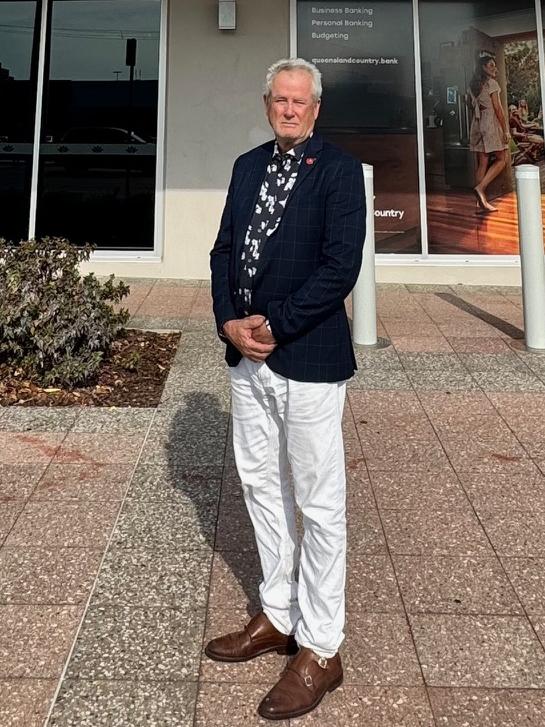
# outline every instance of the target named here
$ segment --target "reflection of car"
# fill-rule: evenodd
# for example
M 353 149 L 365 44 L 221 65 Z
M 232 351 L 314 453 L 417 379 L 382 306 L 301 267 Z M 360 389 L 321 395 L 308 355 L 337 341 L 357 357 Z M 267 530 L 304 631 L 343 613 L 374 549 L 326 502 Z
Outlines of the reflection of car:
M 60 141 L 64 143 L 112 144 L 125 144 L 129 143 L 142 144 L 147 143 L 146 140 L 132 131 L 130 132 L 126 129 L 115 127 L 73 127 L 63 134 Z
M 41 150 L 50 159 L 50 164 L 61 165 L 70 174 L 86 174 L 94 169 L 116 171 L 130 170 L 148 175 L 154 173 L 156 162 L 156 145 L 154 141 L 148 141 L 140 135 L 120 127 L 81 126 L 70 128 L 61 135 L 59 141 L 42 145 Z

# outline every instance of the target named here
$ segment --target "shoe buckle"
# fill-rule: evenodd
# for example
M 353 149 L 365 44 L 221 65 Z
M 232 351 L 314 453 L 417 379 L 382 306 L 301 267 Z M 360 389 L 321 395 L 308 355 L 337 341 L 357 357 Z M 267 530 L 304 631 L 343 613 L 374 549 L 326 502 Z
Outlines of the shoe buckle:
M 323 669 L 327 669 L 327 658 L 323 657 L 319 657 L 318 662 L 319 666 Z
M 304 678 L 305 684 L 308 688 L 312 688 L 313 684 L 313 681 L 312 676 L 307 674 Z

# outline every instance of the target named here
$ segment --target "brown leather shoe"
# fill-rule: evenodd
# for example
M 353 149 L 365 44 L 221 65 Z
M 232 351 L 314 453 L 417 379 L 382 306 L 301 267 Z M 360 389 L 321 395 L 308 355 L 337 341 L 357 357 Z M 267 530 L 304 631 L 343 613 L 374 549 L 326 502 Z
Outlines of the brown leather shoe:
M 293 635 L 284 635 L 275 628 L 264 613 L 260 612 L 252 618 L 242 631 L 236 632 L 211 640 L 205 648 L 206 655 L 213 660 L 227 662 L 244 662 L 266 653 L 274 651 L 283 655 L 297 653 L 298 647 Z
M 298 653 L 285 669 L 279 681 L 265 697 L 259 706 L 258 711 L 259 715 L 269 720 L 279 720 L 295 718 L 313 710 L 320 702 L 326 693 L 332 691 L 341 685 L 343 678 L 343 673 L 341 661 L 339 654 L 329 659 L 316 655 L 313 651 L 305 647 L 301 647 Z

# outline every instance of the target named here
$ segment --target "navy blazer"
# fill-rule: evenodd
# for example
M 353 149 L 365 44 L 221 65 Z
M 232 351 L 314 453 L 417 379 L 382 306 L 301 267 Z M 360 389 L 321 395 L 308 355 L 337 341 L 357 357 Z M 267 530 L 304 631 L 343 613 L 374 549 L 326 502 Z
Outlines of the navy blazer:
M 264 245 L 253 286 L 251 314 L 261 314 L 269 319 L 272 333 L 278 345 L 265 362 L 273 371 L 287 378 L 311 382 L 333 382 L 345 380 L 353 375 L 356 365 L 344 301 L 356 282 L 360 270 L 365 232 L 365 206 L 362 167 L 357 160 L 326 142 L 316 132 L 308 141 L 295 184 L 290 194 L 279 226 Z M 236 292 L 242 247 L 274 145 L 271 141 L 240 156 L 235 163 L 217 238 L 211 253 L 213 309 L 219 331 L 227 320 L 244 317 Z M 230 366 L 236 366 L 241 358 L 240 352 L 228 341 L 225 359 Z

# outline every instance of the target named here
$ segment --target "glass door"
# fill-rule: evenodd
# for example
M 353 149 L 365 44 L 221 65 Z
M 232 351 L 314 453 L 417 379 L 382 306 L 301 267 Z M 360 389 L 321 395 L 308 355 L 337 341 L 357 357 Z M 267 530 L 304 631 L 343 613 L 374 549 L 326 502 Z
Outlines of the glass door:
M 321 2 L 317 0 L 297 0 L 297 54 L 316 64 L 322 73 L 324 95 L 317 128 L 325 138 L 342 147 L 357 158 L 374 166 L 376 250 L 380 253 L 417 254 L 421 252 L 415 83 L 415 68 L 412 0 L 376 0 L 371 4 L 364 2 Z
M 452 0 L 420 0 L 419 8 L 424 127 L 425 167 L 428 228 L 428 246 L 430 254 L 473 255 L 517 255 L 519 251 L 514 168 L 518 164 L 545 164 L 539 61 L 534 0 L 512 0 L 456 2 Z M 506 126 L 511 136 L 504 134 Z
M 36 236 L 63 235 L 76 244 L 92 242 L 102 249 L 120 249 L 143 250 L 153 248 L 154 226 L 160 25 L 161 0 L 52 0 L 49 5 L 46 41 L 46 56 L 38 189 Z
M 0 0 L 0 216 L 0 237 L 17 242 L 28 235 L 29 223 L 37 79 L 40 27 L 41 3 L 26 1 L 21 2 Z

